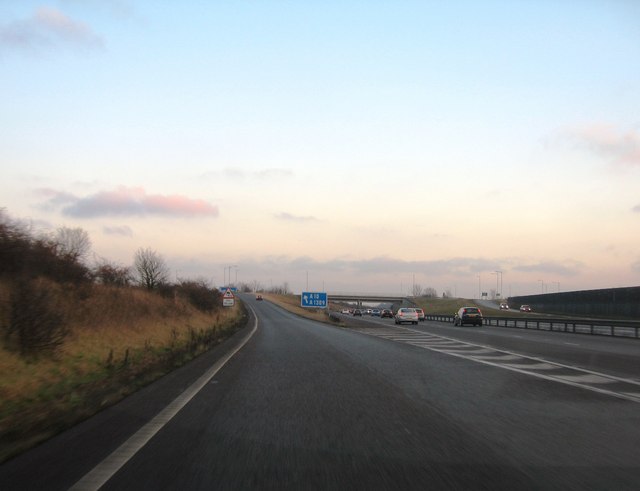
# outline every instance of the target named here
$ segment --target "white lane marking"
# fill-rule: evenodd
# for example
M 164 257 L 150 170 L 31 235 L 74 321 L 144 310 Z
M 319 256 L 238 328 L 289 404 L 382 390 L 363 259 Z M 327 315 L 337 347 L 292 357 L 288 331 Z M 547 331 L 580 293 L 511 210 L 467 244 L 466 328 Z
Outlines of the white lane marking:
M 509 366 L 516 368 L 525 368 L 529 370 L 557 370 L 559 367 L 546 363 L 537 363 L 535 364 L 505 364 Z
M 473 356 L 474 359 L 483 360 L 508 361 L 519 360 L 523 357 L 516 355 L 481 355 L 479 356 Z
M 258 320 L 252 307 L 247 305 L 253 312 L 255 321 L 253 327 L 236 348 L 219 360 L 206 372 L 151 420 L 141 428 L 119 447 L 69 489 L 76 491 L 97 491 L 122 467 L 197 394 L 218 372 L 250 339 L 256 331 L 258 326 Z
M 576 346 L 580 346 L 580 343 L 575 343 L 567 342 L 562 343 L 566 345 Z
M 474 355 L 461 350 L 456 350 L 449 347 L 442 347 L 434 345 L 425 345 L 420 347 L 429 350 L 504 369 L 544 379 L 561 383 L 626 400 L 640 403 L 640 398 L 637 394 L 623 391 L 616 392 L 589 385 L 586 383 L 612 383 L 617 381 L 640 386 L 640 382 L 611 375 L 607 375 L 585 369 L 557 363 L 536 357 L 529 356 L 498 349 L 488 346 L 469 343 L 439 335 L 431 335 L 436 338 L 440 338 L 471 346 L 489 349 L 493 352 L 503 354 L 494 356 L 488 355 Z M 593 376 L 593 378 L 587 379 L 585 375 L 575 381 L 570 378 L 581 376 L 543 374 L 528 370 L 527 364 L 516 364 L 494 363 L 494 361 L 506 361 L 508 360 L 532 360 L 557 369 L 568 369 Z M 402 329 L 424 336 L 423 332 L 407 328 Z M 373 336 L 382 337 L 372 331 L 365 333 Z M 393 341 L 393 337 L 383 337 Z
M 462 341 L 444 336 L 432 334 L 432 336 L 467 344 L 471 346 L 476 346 L 492 350 L 494 352 L 507 354 L 522 358 L 550 364 L 560 368 L 564 368 L 600 376 L 604 376 L 613 380 L 640 386 L 640 381 L 634 379 L 630 379 L 602 373 L 579 367 L 554 362 L 541 358 L 517 353 L 506 350 L 499 349 L 491 346 Z M 411 329 L 405 327 L 406 330 L 421 334 L 425 333 Z
M 622 392 L 616 392 L 572 381 L 560 376 L 553 376 L 531 371 L 501 363 L 494 363 L 485 359 L 480 359 L 485 357 L 474 357 L 465 355 L 460 353 L 448 352 L 434 348 L 429 349 L 463 359 L 473 361 L 487 365 L 512 371 L 523 374 L 572 386 L 603 394 L 630 401 L 640 403 L 640 397 Z
M 605 384 L 612 383 L 612 380 L 606 377 L 596 375 L 588 374 L 583 375 L 565 375 L 559 376 L 563 379 L 572 381 L 592 384 Z

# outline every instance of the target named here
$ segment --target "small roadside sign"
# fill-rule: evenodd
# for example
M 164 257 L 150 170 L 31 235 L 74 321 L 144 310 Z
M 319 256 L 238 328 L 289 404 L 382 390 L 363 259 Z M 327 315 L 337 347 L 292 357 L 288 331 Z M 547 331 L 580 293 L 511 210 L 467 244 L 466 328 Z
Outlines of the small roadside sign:
M 328 308 L 327 296 L 327 292 L 302 292 L 301 297 L 301 307 L 318 308 Z
M 235 303 L 235 298 L 233 292 L 228 288 L 227 288 L 223 295 L 223 307 L 233 307 Z

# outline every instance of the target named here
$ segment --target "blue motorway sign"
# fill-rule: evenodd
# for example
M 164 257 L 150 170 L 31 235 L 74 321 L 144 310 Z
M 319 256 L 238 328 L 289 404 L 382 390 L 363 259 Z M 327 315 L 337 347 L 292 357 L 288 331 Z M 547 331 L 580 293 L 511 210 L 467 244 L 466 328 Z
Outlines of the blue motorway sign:
M 328 304 L 327 299 L 327 292 L 302 292 L 301 297 L 301 307 L 327 308 Z

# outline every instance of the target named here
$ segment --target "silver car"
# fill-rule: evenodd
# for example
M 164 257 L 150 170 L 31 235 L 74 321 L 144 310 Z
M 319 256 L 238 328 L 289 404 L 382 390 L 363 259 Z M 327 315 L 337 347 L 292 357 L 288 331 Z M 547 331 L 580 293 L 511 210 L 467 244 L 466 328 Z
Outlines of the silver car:
M 395 315 L 395 324 L 410 323 L 414 324 L 418 324 L 419 319 L 418 314 L 415 309 L 411 308 L 399 308 Z

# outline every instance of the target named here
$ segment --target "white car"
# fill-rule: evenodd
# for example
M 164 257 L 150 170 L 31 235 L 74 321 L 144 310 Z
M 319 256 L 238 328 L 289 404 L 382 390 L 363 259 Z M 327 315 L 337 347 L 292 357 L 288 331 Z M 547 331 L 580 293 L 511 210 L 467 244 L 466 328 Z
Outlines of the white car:
M 418 324 L 419 319 L 418 314 L 414 308 L 399 308 L 395 315 L 395 324 L 410 323 L 414 324 Z

